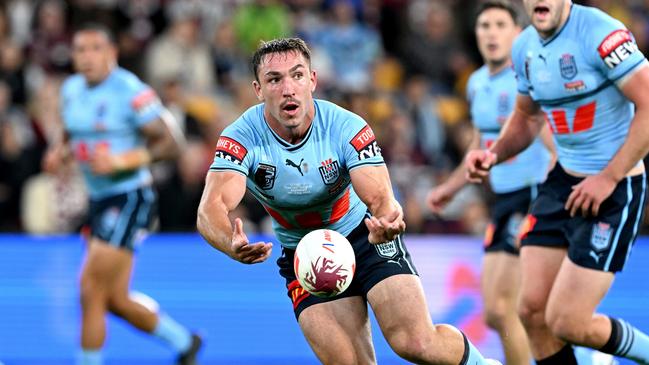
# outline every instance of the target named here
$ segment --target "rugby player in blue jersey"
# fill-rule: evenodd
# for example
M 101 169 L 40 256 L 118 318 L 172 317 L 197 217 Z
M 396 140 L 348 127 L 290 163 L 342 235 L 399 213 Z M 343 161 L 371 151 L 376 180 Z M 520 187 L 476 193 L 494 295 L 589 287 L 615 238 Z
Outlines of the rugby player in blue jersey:
M 518 95 L 514 111 L 499 138 L 489 149 L 471 151 L 466 158 L 467 172 L 472 181 L 480 181 L 487 176 L 491 167 L 517 154 L 532 142 L 544 124 L 549 124 L 557 147 L 558 163 L 539 190 L 539 195 L 532 205 L 521 249 L 522 284 L 519 314 L 528 334 L 533 355 L 539 364 L 576 364 L 572 343 L 634 360 L 641 364 L 649 364 L 649 337 L 623 320 L 597 313 L 596 309 L 612 284 L 616 273 L 622 270 L 631 253 L 642 218 L 646 195 L 645 167 L 642 160 L 649 150 L 649 68 L 633 37 L 622 23 L 597 9 L 573 4 L 568 0 L 525 0 L 524 5 L 533 23 L 516 40 L 511 54 L 518 81 Z
M 549 131 L 546 127 L 542 135 L 547 147 L 538 138 L 526 149 L 510 160 L 492 169 L 489 182 L 496 195 L 495 203 L 492 208 L 491 221 L 485 233 L 481 288 L 487 325 L 499 334 L 507 365 L 529 364 L 531 357 L 526 334 L 516 312 L 520 282 L 519 251 L 518 235 L 520 226 L 529 209 L 530 203 L 536 196 L 539 184 L 545 180 L 550 164 L 551 154 L 547 149 L 554 150 Z M 469 150 L 488 147 L 497 139 L 502 126 L 513 109 L 516 96 L 516 77 L 511 65 L 510 53 L 513 42 L 520 31 L 517 10 L 509 0 L 488 0 L 481 3 L 477 9 L 475 29 L 478 48 L 486 64 L 471 75 L 466 88 L 471 118 L 475 128 Z M 444 183 L 431 190 L 428 196 L 428 204 L 432 211 L 439 214 L 460 189 L 468 183 L 465 165 L 461 164 Z
M 244 232 L 241 218 L 229 216 L 241 201 L 247 188 L 265 208 L 273 220 L 273 228 L 282 247 L 282 255 L 277 261 L 280 273 L 285 279 L 295 316 L 304 335 L 319 360 L 325 364 L 376 364 L 367 307 L 369 303 L 388 342 L 398 355 L 409 361 L 420 364 L 497 364 L 483 358 L 460 331 L 449 325 L 433 325 L 429 313 L 420 281 L 402 239 L 405 228 L 401 206 L 394 198 L 388 173 L 372 130 L 362 118 L 329 102 L 312 98 L 317 82 L 316 72 L 312 70 L 310 50 L 300 38 L 274 40 L 261 45 L 253 55 L 254 90 L 261 103 L 249 109 L 224 130 L 217 143 L 214 162 L 207 175 L 205 188 L 198 213 L 198 230 L 211 246 L 238 261 L 247 264 L 261 263 L 271 256 L 272 243 L 250 242 Z M 346 236 L 355 250 L 357 266 L 351 286 L 339 296 L 327 299 L 313 296 L 300 287 L 293 268 L 293 259 L 296 245 L 305 234 L 319 228 L 333 229 Z
M 201 338 L 194 335 L 163 312 L 156 313 L 128 296 L 135 249 L 144 237 L 154 220 L 156 197 L 151 185 L 152 179 L 148 166 L 151 162 L 175 158 L 178 152 L 178 144 L 172 133 L 173 128 L 163 120 L 163 107 L 155 92 L 131 73 L 116 65 L 117 53 L 110 32 L 101 25 L 87 25 L 76 31 L 73 38 L 72 56 L 77 73 L 65 80 L 61 90 L 61 111 L 65 134 L 48 152 L 44 162 L 46 169 L 54 172 L 64 159 L 74 158 L 82 171 L 90 196 L 89 220 L 89 240 L 81 274 L 81 349 L 77 365 L 98 365 L 103 363 L 101 350 L 106 337 L 106 314 L 110 312 L 122 318 L 138 329 L 161 339 L 177 352 L 179 365 L 194 364 L 196 354 L 201 345 Z

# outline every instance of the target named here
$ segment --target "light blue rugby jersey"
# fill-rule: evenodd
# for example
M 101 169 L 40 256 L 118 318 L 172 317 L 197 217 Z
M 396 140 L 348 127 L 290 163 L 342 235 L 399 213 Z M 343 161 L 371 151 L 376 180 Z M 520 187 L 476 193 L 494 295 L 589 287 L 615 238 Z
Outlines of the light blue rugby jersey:
M 634 107 L 614 84 L 647 61 L 639 50 L 632 36 L 622 23 L 597 9 L 573 4 L 567 22 L 554 36 L 543 41 L 532 26 L 527 27 L 514 43 L 512 55 L 518 80 L 518 91 L 529 96 L 541 106 L 551 127 L 556 142 L 559 162 L 570 170 L 586 174 L 596 174 L 604 168 L 625 141 L 634 112 Z
M 473 125 L 481 132 L 481 148 L 487 148 L 498 138 L 501 128 L 513 110 L 516 96 L 516 77 L 512 68 L 508 67 L 495 74 L 491 75 L 486 65 L 473 72 L 468 82 L 467 93 Z M 544 181 L 548 170 L 550 159 L 550 154 L 538 137 L 530 146 L 515 157 L 492 168 L 490 174 L 490 183 L 493 191 L 497 193 L 508 193 L 529 186 L 540 183 Z
M 69 136 L 71 147 L 84 175 L 91 198 L 96 199 L 126 192 L 151 184 L 151 175 L 148 168 L 143 167 L 131 172 L 125 172 L 110 176 L 93 175 L 87 161 L 96 148 L 109 148 L 111 154 L 117 154 L 146 145 L 145 140 L 139 131 L 140 127 L 158 118 L 162 110 L 162 105 L 156 93 L 129 71 L 116 67 L 104 81 L 94 86 L 89 86 L 82 75 L 76 74 L 66 79 L 61 88 L 61 108 L 65 129 Z
M 302 237 L 313 229 L 326 228 L 334 230 L 346 236 L 361 222 L 367 210 L 366 206 L 359 198 L 352 187 L 349 173 L 352 169 L 363 166 L 385 164 L 372 130 L 361 117 L 325 100 L 315 100 L 315 116 L 305 138 L 298 144 L 290 144 L 279 137 L 267 124 L 264 117 L 264 104 L 253 106 L 224 130 L 217 143 L 215 158 L 209 170 L 216 171 L 232 170 L 247 176 L 247 188 L 265 208 L 272 218 L 275 232 L 282 245 L 289 248 L 295 248 Z

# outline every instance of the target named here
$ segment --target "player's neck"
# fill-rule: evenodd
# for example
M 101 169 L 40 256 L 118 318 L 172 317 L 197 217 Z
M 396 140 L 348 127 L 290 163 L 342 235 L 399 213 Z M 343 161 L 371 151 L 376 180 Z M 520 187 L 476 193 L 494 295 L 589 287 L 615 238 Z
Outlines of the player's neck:
M 537 32 L 543 40 L 547 40 L 555 36 L 559 32 L 563 29 L 569 18 L 572 8 L 572 2 L 568 1 L 564 6 L 559 23 L 555 28 L 545 32 L 539 31 L 537 28 Z
M 508 57 L 508 59 L 496 61 L 492 61 L 486 62 L 487 68 L 489 72 L 490 75 L 495 75 L 499 73 L 505 69 L 509 67 L 511 67 L 511 61 Z
M 301 142 L 307 134 L 313 122 L 315 110 L 310 110 L 305 116 L 302 122 L 295 126 L 286 126 L 271 116 L 266 116 L 269 126 L 280 138 L 289 143 L 294 145 Z

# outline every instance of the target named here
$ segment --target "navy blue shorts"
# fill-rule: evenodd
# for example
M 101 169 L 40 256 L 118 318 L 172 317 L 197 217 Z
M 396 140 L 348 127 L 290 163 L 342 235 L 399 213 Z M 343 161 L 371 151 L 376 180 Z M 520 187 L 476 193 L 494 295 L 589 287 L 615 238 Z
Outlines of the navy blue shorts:
M 96 200 L 90 200 L 88 223 L 91 236 L 98 238 L 116 247 L 123 248 L 133 251 L 144 238 L 151 228 L 155 218 L 156 202 L 156 195 L 151 187 L 142 187 L 140 189 Z
M 646 194 L 646 182 L 644 174 L 625 178 L 619 182 L 611 195 L 601 204 L 598 216 L 585 218 L 580 215 L 571 218 L 564 206 L 574 186 L 584 179 L 567 174 L 558 163 L 548 176 L 545 183 L 541 185 L 537 199 L 533 203 L 526 224 L 522 245 L 528 245 L 554 247 L 567 247 L 568 256 L 573 263 L 586 268 L 609 272 L 617 272 L 622 270 L 629 256 L 643 216 Z
M 485 233 L 484 244 L 484 248 L 485 252 L 499 252 L 503 251 L 515 255 L 519 255 L 518 238 L 521 225 L 529 211 L 530 205 L 538 193 L 538 186 L 534 185 L 506 193 L 497 193 L 491 216 L 491 221 Z
M 338 296 L 330 298 L 321 298 L 310 294 L 302 288 L 295 275 L 293 263 L 295 250 L 282 247 L 282 255 L 277 261 L 280 275 L 285 278 L 289 297 L 293 304 L 294 313 L 297 320 L 302 311 L 311 305 L 354 296 L 361 296 L 366 299 L 366 295 L 373 286 L 388 277 L 400 274 L 409 274 L 418 275 L 416 270 L 409 254 L 400 236 L 393 241 L 378 245 L 368 243 L 368 230 L 366 224 L 362 221 L 347 237 L 355 251 L 356 263 L 355 275 L 348 289 Z

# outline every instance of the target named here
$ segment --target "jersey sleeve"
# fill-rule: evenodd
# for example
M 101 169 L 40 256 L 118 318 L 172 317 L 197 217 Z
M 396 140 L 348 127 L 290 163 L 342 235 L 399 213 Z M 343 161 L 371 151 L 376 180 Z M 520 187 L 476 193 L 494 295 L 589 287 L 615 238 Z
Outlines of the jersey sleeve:
M 619 21 L 600 11 L 594 11 L 586 23 L 590 36 L 584 38 L 583 46 L 586 47 L 585 52 L 596 68 L 600 70 L 608 79 L 614 82 L 619 80 L 640 65 L 646 62 L 645 56 L 639 49 L 633 36 L 629 30 Z
M 214 158 L 213 162 L 210 167 L 210 171 L 226 171 L 228 170 L 238 172 L 246 176 L 249 174 L 251 163 L 250 149 L 253 145 L 252 138 L 245 133 L 243 129 L 238 127 L 239 123 L 235 122 L 226 128 L 222 133 L 217 142 Z
M 346 165 L 349 171 L 355 168 L 366 165 L 377 165 L 384 164 L 384 160 L 381 154 L 381 150 L 377 142 L 373 131 L 369 125 L 359 116 L 352 114 L 352 117 L 347 120 L 341 131 L 340 141 L 343 143 L 343 153 Z
M 526 42 L 524 39 L 527 32 L 524 32 L 516 39 L 512 47 L 512 62 L 517 84 L 517 90 L 519 94 L 529 95 L 529 91 L 531 86 L 529 80 L 529 61 L 524 51 L 524 45 Z
M 161 101 L 156 92 L 149 86 L 141 82 L 134 86 L 131 92 L 131 97 L 129 102 L 129 106 L 134 117 L 135 124 L 139 127 L 144 125 L 154 120 L 160 116 L 163 110 L 163 106 Z

